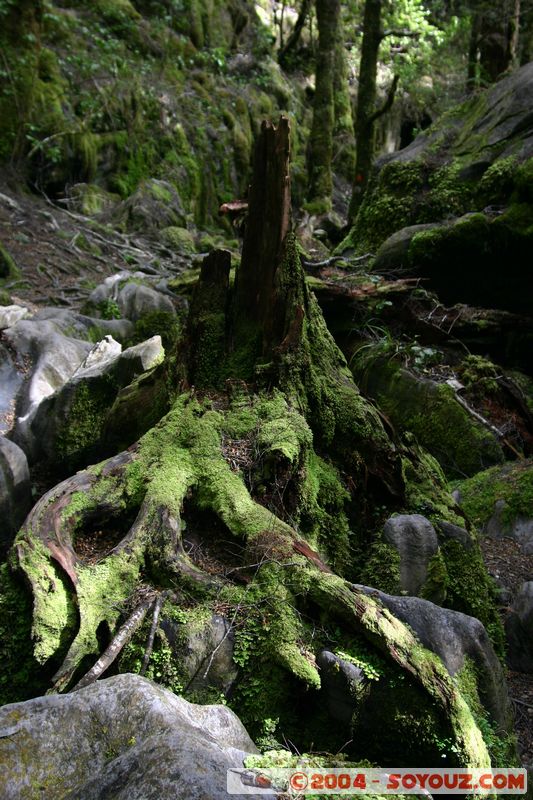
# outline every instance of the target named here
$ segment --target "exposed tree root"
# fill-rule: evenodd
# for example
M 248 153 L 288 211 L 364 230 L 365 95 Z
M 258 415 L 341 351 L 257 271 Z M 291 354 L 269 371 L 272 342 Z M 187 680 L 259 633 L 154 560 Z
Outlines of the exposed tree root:
M 298 601 L 306 597 L 332 619 L 360 635 L 416 683 L 449 723 L 461 765 L 488 766 L 487 748 L 467 706 L 439 659 L 421 647 L 410 631 L 375 600 L 335 574 L 325 560 L 340 561 L 339 548 L 349 549 L 349 524 L 341 506 L 348 501 L 354 515 L 367 498 L 385 499 L 393 508 L 404 496 L 400 454 L 387 434 L 376 411 L 360 395 L 345 362 L 328 331 L 316 301 L 306 287 L 295 239 L 289 231 L 288 122 L 278 129 L 264 125 L 255 167 L 261 182 L 250 191 L 250 217 L 241 268 L 233 295 L 229 286 L 229 258 L 217 252 L 205 261 L 192 304 L 194 311 L 182 355 L 181 374 L 191 384 L 209 389 L 203 396 L 193 389 L 178 396 L 170 412 L 129 450 L 81 472 L 56 487 L 38 502 L 16 540 L 15 552 L 19 566 L 29 581 L 34 601 L 33 622 L 34 654 L 41 664 L 64 658 L 53 679 L 56 690 L 70 687 L 84 658 L 100 653 L 99 631 L 117 632 L 111 644 L 81 683 L 101 675 L 147 612 L 152 601 L 140 605 L 121 628 L 120 621 L 126 602 L 142 579 L 160 588 L 181 589 L 201 599 L 224 595 L 235 609 L 246 592 L 274 609 L 267 638 L 273 659 L 310 689 L 319 689 L 321 681 L 312 654 L 301 647 Z M 249 580 L 245 588 L 230 583 L 231 571 L 224 577 L 205 573 L 185 551 L 182 541 L 184 500 L 190 500 L 201 510 L 214 514 L 246 550 Z M 86 564 L 76 552 L 76 535 L 93 520 L 116 517 L 135 519 L 119 543 L 96 564 Z M 249 484 L 225 457 L 224 441 L 251 441 L 259 454 Z M 257 499 L 268 496 L 268 486 L 278 487 L 284 479 L 275 514 Z M 340 464 L 349 493 L 341 482 L 337 468 L 318 456 L 318 448 Z M 306 530 L 323 544 L 324 555 L 317 553 L 306 539 Z M 334 496 L 334 511 L 319 503 L 321 492 Z M 214 364 L 217 386 L 207 385 Z M 227 392 L 221 390 L 227 378 L 234 379 Z

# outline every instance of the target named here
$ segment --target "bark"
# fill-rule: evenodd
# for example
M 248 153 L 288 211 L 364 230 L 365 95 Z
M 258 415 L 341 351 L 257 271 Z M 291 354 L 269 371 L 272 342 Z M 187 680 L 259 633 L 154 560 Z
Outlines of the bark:
M 333 185 L 332 172 L 333 136 L 335 120 L 334 88 L 335 80 L 335 61 L 340 32 L 340 0 L 316 0 L 316 8 L 319 40 L 315 74 L 316 78 L 316 85 L 313 109 L 313 119 L 308 152 L 308 167 L 309 179 L 308 200 L 322 205 L 321 210 L 330 210 Z
M 367 186 L 374 153 L 374 122 L 372 118 L 376 99 L 376 82 L 379 47 L 383 37 L 381 22 L 382 0 L 366 0 L 363 25 L 364 29 L 361 55 L 355 124 L 356 146 L 356 156 L 355 179 L 349 211 L 349 222 L 353 222 L 360 206 Z
M 286 67 L 290 59 L 291 55 L 297 46 L 309 14 L 311 10 L 313 0 L 302 0 L 298 17 L 293 30 L 285 43 L 280 49 L 278 56 L 279 63 L 282 67 Z
M 234 342 L 236 349 L 251 338 L 258 341 L 258 355 L 268 355 L 275 343 L 279 343 L 280 329 L 279 293 L 276 288 L 276 277 L 282 261 L 283 245 L 290 226 L 291 215 L 289 166 L 290 144 L 288 119 L 282 117 L 277 127 L 263 121 L 260 136 L 255 149 L 253 178 L 249 195 L 249 210 L 240 268 L 236 277 L 234 320 L 235 321 Z

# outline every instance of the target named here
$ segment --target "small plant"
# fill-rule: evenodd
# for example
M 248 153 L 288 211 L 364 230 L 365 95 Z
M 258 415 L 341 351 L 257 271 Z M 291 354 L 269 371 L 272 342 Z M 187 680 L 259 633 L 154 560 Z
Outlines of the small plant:
M 97 309 L 99 314 L 102 319 L 110 320 L 115 319 L 121 319 L 122 315 L 119 307 L 116 301 L 111 299 L 107 299 L 98 304 Z

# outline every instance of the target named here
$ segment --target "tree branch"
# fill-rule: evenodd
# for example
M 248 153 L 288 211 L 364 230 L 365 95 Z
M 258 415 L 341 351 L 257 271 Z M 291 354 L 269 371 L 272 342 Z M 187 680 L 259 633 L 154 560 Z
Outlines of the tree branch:
M 399 76 L 397 73 L 394 77 L 388 92 L 387 97 L 383 105 L 370 116 L 367 122 L 368 126 L 372 125 L 375 121 L 389 111 L 394 102 L 396 92 L 399 81 Z

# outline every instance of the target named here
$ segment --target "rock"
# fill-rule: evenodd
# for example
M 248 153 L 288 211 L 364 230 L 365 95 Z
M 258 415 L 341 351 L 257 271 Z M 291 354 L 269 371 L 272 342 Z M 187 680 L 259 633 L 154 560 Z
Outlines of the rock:
M 228 769 L 242 767 L 246 754 L 258 752 L 235 714 L 224 706 L 196 706 L 139 676 L 126 674 L 103 680 L 77 692 L 61 695 L 49 695 L 0 708 L 0 793 L 5 800 L 20 800 L 44 791 L 48 800 L 146 800 L 153 798 L 159 800 L 227 800 L 226 775 Z
M 31 486 L 28 465 L 25 454 L 19 447 L 4 436 L 0 436 L 0 518 L 2 522 L 0 529 L 0 558 L 3 556 L 23 522 L 32 505 Z
M 171 226 L 183 227 L 186 223 L 186 214 L 182 202 L 176 189 L 172 184 L 161 180 L 151 179 L 141 183 L 135 192 L 126 200 L 119 204 L 112 214 L 113 219 L 116 223 L 129 230 L 141 230 L 145 232 L 153 232 Z
M 467 480 L 461 482 L 458 488 L 460 496 L 460 503 L 466 514 L 477 527 L 482 535 L 494 538 L 510 537 L 518 541 L 524 554 L 533 554 L 533 458 L 508 463 L 501 467 L 494 467 L 478 474 Z
M 425 286 L 435 290 L 444 304 L 467 303 L 489 308 L 496 308 L 531 316 L 532 271 L 528 269 L 533 235 L 530 228 L 533 198 L 531 191 L 533 144 L 533 119 L 531 115 L 533 66 L 529 63 L 440 118 L 407 147 L 377 160 L 366 195 L 349 236 L 339 247 L 339 252 L 353 245 L 358 254 L 379 252 L 375 268 L 385 269 L 398 258 L 411 275 L 427 278 Z M 433 224 L 433 228 L 421 229 L 413 234 L 412 226 Z
M 25 450 L 30 461 L 34 458 L 30 427 L 33 416 L 41 401 L 62 387 L 82 364 L 91 351 L 95 342 L 107 335 L 122 339 L 131 337 L 134 329 L 133 324 L 126 320 L 97 320 L 65 309 L 45 308 L 31 316 L 20 319 L 3 332 L 4 344 L 0 343 L 0 432 L 6 433 L 13 429 L 13 438 Z
M 161 230 L 161 237 L 164 243 L 168 245 L 172 249 L 178 253 L 192 254 L 196 252 L 196 246 L 192 233 L 184 227 L 171 226 Z
M 87 370 L 97 366 L 101 367 L 106 364 L 116 359 L 122 353 L 122 346 L 117 342 L 110 335 L 106 335 L 103 339 L 94 346 L 88 354 L 78 369 L 74 374 L 73 377 Z
M 221 615 L 213 614 L 211 618 L 200 622 L 198 626 L 191 628 L 189 627 L 184 631 L 171 620 L 162 620 L 161 626 L 171 645 L 189 684 L 189 689 L 198 690 L 213 687 L 226 694 L 237 679 L 238 669 L 233 659 L 234 641 L 234 633 L 227 620 Z
M 443 520 L 438 520 L 436 524 L 437 526 L 437 534 L 439 539 L 447 540 L 451 539 L 457 541 L 467 550 L 471 550 L 474 545 L 471 535 L 463 528 Z
M 512 723 L 512 717 L 503 668 L 495 653 L 487 633 L 482 623 L 475 618 L 453 610 L 443 608 L 429 601 L 415 597 L 398 597 L 386 594 L 374 589 L 358 585 L 357 588 L 376 598 L 387 607 L 392 614 L 405 623 L 413 630 L 423 646 L 435 653 L 441 658 L 450 675 L 456 675 L 464 667 L 466 658 L 472 659 L 480 673 L 478 684 L 480 698 L 498 726 L 505 730 L 510 730 Z
M 447 476 L 451 478 L 462 478 L 466 475 L 473 475 L 486 468 L 504 461 L 504 455 L 501 445 L 494 434 L 470 415 L 466 409 L 456 400 L 454 389 L 443 383 L 438 383 L 409 371 L 391 358 L 385 359 L 377 346 L 366 350 L 351 364 L 356 381 L 365 395 L 372 397 L 397 430 L 414 434 L 421 446 L 437 459 Z
M 389 236 L 378 249 L 373 265 L 373 269 L 377 272 L 386 272 L 393 268 L 394 270 L 408 268 L 410 264 L 408 256 L 411 243 L 415 235 L 423 231 L 434 229 L 435 225 L 431 223 L 413 225 L 403 228 Z
M 89 353 L 67 382 L 55 393 L 43 400 L 32 416 L 30 448 L 34 458 L 44 458 L 52 464 L 64 462 L 68 468 L 78 467 L 101 455 L 102 441 L 108 418 L 113 414 L 113 406 L 122 389 L 129 386 L 135 379 L 152 369 L 162 362 L 164 355 L 160 336 L 155 336 L 145 342 L 121 352 L 121 346 L 110 337 L 97 344 Z M 139 433 L 131 418 L 129 422 L 131 439 L 124 446 L 131 444 Z
M 38 320 L 22 320 L 4 332 L 4 338 L 17 355 L 15 368 L 23 380 L 19 385 L 13 378 L 11 384 L 18 389 L 16 397 L 11 399 L 16 403 L 16 421 L 13 436 L 14 440 L 24 449 L 30 461 L 32 460 L 32 438 L 29 432 L 32 417 L 43 400 L 63 386 L 89 353 L 91 347 L 91 343 L 63 335 L 52 321 Z
M 533 580 L 523 583 L 513 602 L 511 611 L 507 616 L 505 622 L 505 629 L 507 640 L 507 659 L 511 669 L 528 673 L 533 673 Z
M 122 317 L 134 322 L 138 320 L 144 315 L 158 311 L 175 314 L 174 304 L 168 295 L 153 288 L 149 285 L 150 278 L 142 272 L 122 272 L 109 277 L 90 294 L 87 307 L 92 313 L 99 314 L 104 313 L 111 303 L 115 305 Z
M 435 530 L 430 522 L 424 517 L 417 514 L 411 515 L 397 515 L 387 520 L 383 529 L 383 539 L 396 548 L 400 556 L 400 576 L 402 589 L 410 595 L 416 595 L 420 592 L 428 577 L 428 566 L 431 559 L 437 554 L 439 545 Z
M 71 336 L 93 343 L 102 339 L 105 335 L 110 335 L 116 340 L 122 343 L 130 339 L 133 334 L 134 328 L 133 323 L 126 319 L 108 319 L 96 318 L 77 313 L 66 309 L 52 308 L 45 308 L 38 311 L 34 316 L 35 321 L 44 320 L 52 321 L 57 328 L 67 336 Z
M 30 316 L 30 313 L 28 309 L 24 307 L 16 305 L 0 306 L 0 331 L 10 327 L 21 319 Z
M 322 686 L 321 691 L 325 695 L 328 712 L 337 721 L 349 725 L 353 716 L 357 700 L 356 689 L 364 680 L 364 675 L 362 670 L 354 664 L 339 657 L 330 651 L 322 650 L 317 656 L 316 662 L 320 672 Z
M 531 316 L 531 305 L 528 300 L 533 293 L 533 278 L 530 271 L 523 268 L 530 256 L 532 238 L 528 228 L 520 228 L 510 211 L 495 217 L 480 213 L 469 213 L 446 225 L 431 226 L 424 231 L 416 233 L 410 242 L 404 261 L 404 268 L 410 275 L 423 278 L 444 304 L 465 303 Z M 500 266 L 506 264 L 505 270 Z

